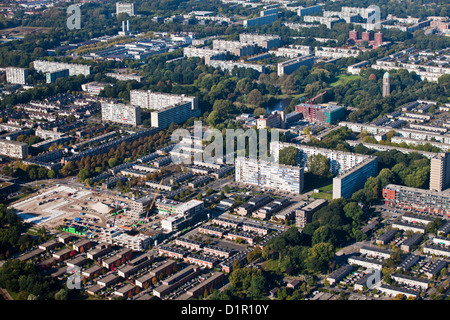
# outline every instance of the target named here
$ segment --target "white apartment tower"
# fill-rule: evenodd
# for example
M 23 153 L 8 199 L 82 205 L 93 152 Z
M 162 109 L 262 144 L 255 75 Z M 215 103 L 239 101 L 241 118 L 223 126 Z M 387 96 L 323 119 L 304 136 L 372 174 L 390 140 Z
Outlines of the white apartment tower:
M 141 111 L 140 107 L 134 106 L 119 103 L 105 102 L 101 102 L 102 117 L 102 121 L 108 121 L 136 126 L 141 124 Z
M 28 69 L 24 68 L 8 67 L 6 69 L 6 78 L 9 83 L 25 85 L 26 83 L 26 79 L 28 75 Z

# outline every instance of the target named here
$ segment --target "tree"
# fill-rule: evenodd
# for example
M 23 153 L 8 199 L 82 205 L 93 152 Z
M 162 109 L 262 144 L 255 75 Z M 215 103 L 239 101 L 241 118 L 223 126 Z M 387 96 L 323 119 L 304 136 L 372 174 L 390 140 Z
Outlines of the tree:
M 254 109 L 254 116 L 258 118 L 262 115 L 264 116 L 267 115 L 266 109 L 265 109 L 261 107 Z
M 55 300 L 67 300 L 68 294 L 67 290 L 66 289 L 62 289 L 56 293 L 55 296 Z
M 314 272 L 325 272 L 328 266 L 328 262 L 334 257 L 334 246 L 329 243 L 316 243 L 312 248 L 308 249 L 308 255 L 306 260 L 306 264 L 307 268 Z
M 279 162 L 280 164 L 289 165 L 293 166 L 297 164 L 297 159 L 299 150 L 293 146 L 289 146 L 289 147 L 284 148 L 279 151 Z
M 324 176 L 328 176 L 330 173 L 330 160 L 325 156 L 321 154 L 316 154 L 318 155 L 311 155 L 308 159 L 307 163 L 308 171 L 315 175 Z
M 79 171 L 78 178 L 79 178 L 81 182 L 84 182 L 88 177 L 89 179 L 90 174 L 88 169 L 82 169 Z
M 108 164 L 110 168 L 111 168 L 115 167 L 118 163 L 118 162 L 117 158 L 111 158 L 108 160 Z
M 253 89 L 248 95 L 247 99 L 248 103 L 253 104 L 251 105 L 259 106 L 261 105 L 263 101 L 263 97 L 261 93 L 258 89 Z
M 337 243 L 337 238 L 333 231 L 329 226 L 325 225 L 324 225 L 315 230 L 312 239 L 312 244 L 314 245 L 320 243 L 326 243 L 324 242 L 330 243 L 334 245 Z

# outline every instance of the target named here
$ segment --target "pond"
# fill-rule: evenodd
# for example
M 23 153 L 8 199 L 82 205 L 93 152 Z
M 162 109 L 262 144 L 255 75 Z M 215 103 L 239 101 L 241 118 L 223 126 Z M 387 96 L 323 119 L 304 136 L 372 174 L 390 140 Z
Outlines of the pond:
M 291 101 L 291 99 L 290 98 L 287 98 L 279 100 L 275 105 L 274 105 L 266 107 L 266 111 L 267 113 L 271 113 L 272 111 L 276 111 L 283 110 L 287 107 L 288 107 Z

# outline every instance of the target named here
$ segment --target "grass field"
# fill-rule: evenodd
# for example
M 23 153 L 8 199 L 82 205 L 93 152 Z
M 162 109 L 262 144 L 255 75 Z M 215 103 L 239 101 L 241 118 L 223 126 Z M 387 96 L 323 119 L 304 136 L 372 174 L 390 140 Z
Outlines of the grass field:
M 332 183 L 333 179 L 331 178 L 317 176 L 307 171 L 304 175 L 305 184 L 304 185 L 304 191 L 302 192 L 306 193 L 315 190 L 313 189 L 318 189 L 324 192 L 331 191 L 332 189 Z M 330 187 L 331 185 L 331 189 L 329 189 Z
M 361 78 L 361 76 L 357 75 L 352 75 L 342 74 L 337 77 L 337 80 L 331 83 L 330 84 L 331 87 L 334 87 L 338 85 L 343 85 L 358 78 Z

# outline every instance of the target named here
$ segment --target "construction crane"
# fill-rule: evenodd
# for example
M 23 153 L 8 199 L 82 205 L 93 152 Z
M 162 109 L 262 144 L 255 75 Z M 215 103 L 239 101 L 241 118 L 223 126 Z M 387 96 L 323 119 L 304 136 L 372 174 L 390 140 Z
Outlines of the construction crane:
M 148 220 L 147 219 L 148 214 L 152 208 L 157 197 L 159 193 L 160 189 L 158 188 L 152 201 L 151 204 L 147 210 L 147 212 L 146 216 L 144 220 Z M 160 187 L 162 185 L 163 179 L 161 179 L 159 186 Z

